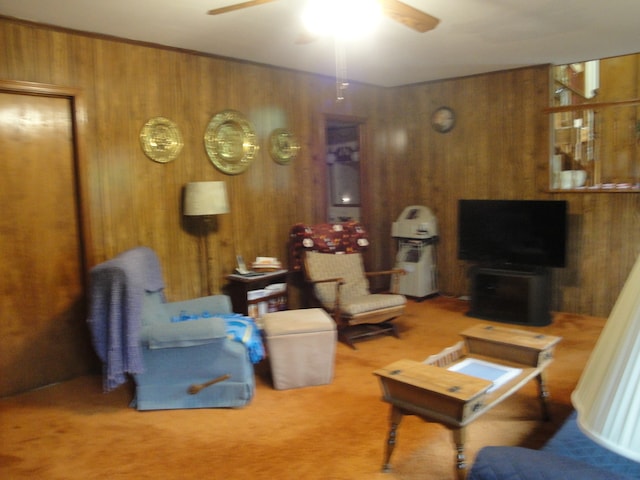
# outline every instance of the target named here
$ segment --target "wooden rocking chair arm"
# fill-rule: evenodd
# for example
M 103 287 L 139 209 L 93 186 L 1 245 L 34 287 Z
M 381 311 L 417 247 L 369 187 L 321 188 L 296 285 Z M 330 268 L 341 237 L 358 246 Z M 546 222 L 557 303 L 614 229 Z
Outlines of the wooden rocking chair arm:
M 365 276 L 368 278 L 376 276 L 389 275 L 391 276 L 390 292 L 394 294 L 398 293 L 400 279 L 399 278 L 400 275 L 405 275 L 407 272 L 403 269 L 394 269 L 390 270 L 371 272 L 365 272 Z
M 379 276 L 384 275 L 405 275 L 407 272 L 403 269 L 393 269 L 391 270 L 380 271 L 370 272 L 364 272 L 367 277 Z
M 314 280 L 308 279 L 308 282 L 313 284 L 324 283 L 337 283 L 340 285 L 344 284 L 345 282 L 344 278 L 340 277 L 336 277 L 334 278 L 322 279 L 318 280 Z

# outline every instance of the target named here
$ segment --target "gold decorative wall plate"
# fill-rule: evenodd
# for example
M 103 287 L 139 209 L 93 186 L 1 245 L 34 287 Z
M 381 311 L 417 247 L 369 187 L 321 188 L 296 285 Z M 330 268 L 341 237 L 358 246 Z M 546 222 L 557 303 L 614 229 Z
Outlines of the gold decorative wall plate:
M 234 110 L 225 110 L 214 115 L 207 127 L 204 137 L 205 148 L 211 161 L 218 169 L 227 174 L 239 174 L 246 170 L 253 160 L 259 148 L 256 142 L 256 136 L 252 125 L 241 113 Z
M 176 124 L 167 118 L 161 117 L 154 117 L 147 122 L 143 127 L 140 134 L 141 145 L 144 152 L 150 159 L 160 163 L 167 163 L 175 159 L 179 154 L 183 147 L 183 141 L 182 136 Z
M 300 146 L 296 137 L 289 131 L 279 127 L 272 132 L 269 138 L 269 149 L 271 157 L 277 162 L 284 165 L 290 163 L 297 155 L 300 149 Z

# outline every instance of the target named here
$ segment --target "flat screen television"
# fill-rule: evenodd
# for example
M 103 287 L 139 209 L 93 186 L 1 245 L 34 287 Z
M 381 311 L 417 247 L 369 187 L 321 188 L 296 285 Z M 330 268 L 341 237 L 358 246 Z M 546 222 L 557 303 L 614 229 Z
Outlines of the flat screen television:
M 458 259 L 499 267 L 517 266 L 530 267 L 564 267 L 566 262 L 567 214 L 567 201 L 523 200 L 459 200 L 458 231 Z

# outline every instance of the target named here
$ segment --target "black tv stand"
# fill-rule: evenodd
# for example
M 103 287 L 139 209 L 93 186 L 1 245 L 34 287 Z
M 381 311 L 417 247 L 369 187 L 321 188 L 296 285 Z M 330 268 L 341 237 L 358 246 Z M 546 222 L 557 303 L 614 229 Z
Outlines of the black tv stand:
M 473 268 L 483 268 L 498 271 L 504 270 L 510 272 L 531 273 L 535 273 L 539 272 L 545 268 L 535 266 L 527 265 L 523 265 L 511 263 L 500 263 L 496 264 L 487 264 L 479 266 Z
M 536 326 L 543 326 L 551 323 L 550 301 L 551 293 L 551 270 L 547 268 L 511 265 L 481 266 L 472 267 L 470 271 L 471 281 L 471 308 L 467 315 L 473 317 L 509 323 Z

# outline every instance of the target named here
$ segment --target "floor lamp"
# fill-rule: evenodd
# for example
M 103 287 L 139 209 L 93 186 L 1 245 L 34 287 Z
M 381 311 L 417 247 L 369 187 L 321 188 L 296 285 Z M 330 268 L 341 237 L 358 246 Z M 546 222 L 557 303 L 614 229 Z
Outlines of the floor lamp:
M 205 182 L 192 182 L 187 184 L 185 188 L 183 210 L 184 216 L 193 216 L 198 217 L 199 225 L 200 229 L 199 233 L 200 247 L 200 263 L 201 285 L 206 287 L 206 292 L 202 295 L 211 295 L 211 281 L 209 271 L 208 235 L 214 215 L 229 213 L 229 205 L 225 183 L 221 181 L 209 181 Z
M 640 463 L 640 256 L 639 256 L 615 304 L 581 376 L 576 389 L 572 394 L 572 402 L 578 414 L 578 425 L 585 434 L 597 443 L 614 452 Z

